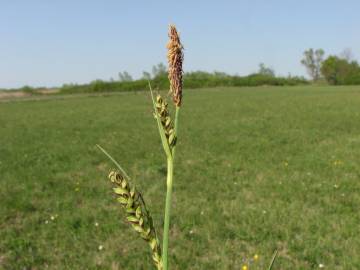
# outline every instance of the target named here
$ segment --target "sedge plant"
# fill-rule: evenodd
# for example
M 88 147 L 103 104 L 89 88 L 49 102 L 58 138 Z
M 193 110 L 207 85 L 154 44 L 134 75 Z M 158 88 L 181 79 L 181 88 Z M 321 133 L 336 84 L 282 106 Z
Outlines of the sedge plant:
M 159 94 L 155 96 L 149 83 L 150 92 L 153 104 L 154 113 L 162 144 L 166 156 L 167 164 L 166 195 L 165 204 L 162 248 L 150 213 L 146 206 L 145 201 L 141 193 L 131 184 L 131 180 L 125 171 L 113 157 L 100 146 L 96 145 L 117 167 L 118 171 L 110 171 L 109 178 L 113 186 L 113 191 L 116 196 L 118 201 L 124 210 L 126 219 L 134 230 L 149 244 L 154 264 L 157 270 L 168 270 L 168 256 L 170 217 L 172 198 L 172 192 L 174 169 L 174 161 L 178 130 L 178 119 L 182 101 L 183 73 L 183 49 L 178 32 L 174 25 L 169 25 L 169 41 L 167 45 L 168 52 L 167 56 L 168 62 L 168 76 L 170 84 L 170 91 L 175 109 L 175 120 L 173 122 L 167 101 Z
M 124 210 L 126 219 L 139 236 L 149 244 L 154 265 L 157 270 L 169 270 L 169 265 L 168 261 L 169 239 L 170 217 L 171 211 L 174 170 L 174 162 L 176 146 L 178 138 L 179 114 L 182 103 L 183 73 L 183 49 L 178 32 L 174 25 L 170 25 L 169 30 L 169 41 L 167 45 L 168 52 L 167 56 L 168 62 L 168 77 L 170 84 L 170 91 L 175 109 L 175 116 L 173 122 L 167 101 L 159 94 L 155 96 L 149 82 L 149 87 L 156 121 L 167 162 L 166 197 L 165 202 L 162 247 L 161 246 L 150 212 L 147 208 L 144 199 L 142 195 L 131 182 L 130 178 L 125 171 L 113 157 L 100 146 L 96 146 L 116 165 L 118 170 L 110 172 L 109 178 L 113 186 L 113 191 L 116 196 L 118 201 Z M 270 270 L 273 268 L 274 262 L 277 255 L 276 251 L 268 268 Z

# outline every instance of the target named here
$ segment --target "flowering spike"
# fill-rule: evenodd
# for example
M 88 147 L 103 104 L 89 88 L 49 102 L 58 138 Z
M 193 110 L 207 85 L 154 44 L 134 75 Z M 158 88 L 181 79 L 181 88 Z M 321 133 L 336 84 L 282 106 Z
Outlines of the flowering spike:
M 167 57 L 168 59 L 168 77 L 170 81 L 170 90 L 172 93 L 174 103 L 177 107 L 181 106 L 182 97 L 183 77 L 182 79 L 183 73 L 183 68 L 182 68 L 184 56 L 183 53 L 183 47 L 180 40 L 178 33 L 174 25 L 169 25 L 169 41 L 167 45 L 168 51 Z

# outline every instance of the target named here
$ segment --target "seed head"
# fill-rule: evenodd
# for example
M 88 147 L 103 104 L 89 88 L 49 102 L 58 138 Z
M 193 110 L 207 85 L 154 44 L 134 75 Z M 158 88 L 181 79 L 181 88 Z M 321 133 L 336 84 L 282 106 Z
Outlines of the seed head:
M 176 137 L 173 123 L 170 117 L 170 115 L 167 102 L 160 96 L 162 95 L 157 95 L 155 105 L 156 110 L 155 113 L 155 118 L 156 116 L 160 118 L 161 125 L 163 126 L 166 138 L 171 149 L 175 146 L 176 142 Z
M 170 90 L 172 93 L 174 103 L 177 107 L 181 106 L 182 95 L 183 79 L 182 77 L 183 73 L 183 68 L 182 68 L 184 56 L 183 53 L 183 47 L 180 40 L 178 33 L 174 25 L 169 25 L 169 41 L 167 45 L 168 51 L 167 57 L 168 59 L 168 76 L 170 83 Z
M 114 186 L 113 190 L 117 197 L 118 202 L 121 204 L 125 211 L 126 218 L 133 228 L 150 246 L 152 253 L 152 258 L 157 270 L 163 270 L 161 255 L 161 249 L 159 241 L 157 237 L 154 225 L 150 213 L 147 209 L 144 201 L 140 192 L 134 188 L 122 174 L 112 171 L 109 175 L 110 180 Z

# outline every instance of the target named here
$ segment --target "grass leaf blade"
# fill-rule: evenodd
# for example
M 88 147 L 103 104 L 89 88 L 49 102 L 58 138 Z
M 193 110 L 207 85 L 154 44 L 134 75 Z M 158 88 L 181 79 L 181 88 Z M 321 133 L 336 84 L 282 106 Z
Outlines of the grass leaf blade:
M 95 145 L 112 161 L 117 167 L 125 177 L 129 180 L 130 178 L 126 173 L 125 171 L 115 159 L 104 149 L 99 145 L 97 144 Z
M 269 266 L 268 269 L 268 270 L 272 270 L 273 266 L 277 256 L 278 252 L 278 250 L 275 250 L 275 251 Z

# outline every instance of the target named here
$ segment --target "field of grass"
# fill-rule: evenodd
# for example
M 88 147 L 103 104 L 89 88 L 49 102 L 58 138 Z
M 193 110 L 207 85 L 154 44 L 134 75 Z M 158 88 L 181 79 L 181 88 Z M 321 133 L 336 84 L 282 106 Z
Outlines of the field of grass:
M 264 269 L 276 248 L 280 253 L 273 269 L 318 269 L 321 263 L 325 269 L 360 269 L 360 87 L 298 87 L 219 88 L 185 91 L 175 171 L 170 250 L 170 264 L 173 269 L 240 269 L 245 260 L 259 253 L 259 260 L 250 269 Z M 143 192 L 160 234 L 165 196 L 165 177 L 164 157 L 155 121 L 152 115 L 149 93 L 141 92 L 106 96 L 34 101 L 17 101 L 0 104 L 0 269 L 153 269 L 148 248 L 124 221 L 121 209 L 114 199 L 107 176 L 113 166 L 94 145 L 99 143 L 120 162 Z

